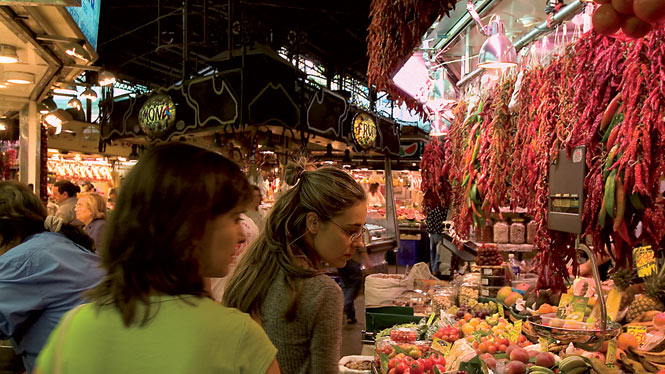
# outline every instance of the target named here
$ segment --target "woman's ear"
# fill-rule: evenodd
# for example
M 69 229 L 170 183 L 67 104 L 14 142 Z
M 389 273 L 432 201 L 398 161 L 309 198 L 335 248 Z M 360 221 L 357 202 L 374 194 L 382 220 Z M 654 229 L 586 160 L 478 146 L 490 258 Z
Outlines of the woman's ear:
M 307 229 L 310 234 L 315 235 L 318 233 L 319 228 L 320 220 L 317 214 L 311 212 L 307 214 L 306 219 L 306 225 Z

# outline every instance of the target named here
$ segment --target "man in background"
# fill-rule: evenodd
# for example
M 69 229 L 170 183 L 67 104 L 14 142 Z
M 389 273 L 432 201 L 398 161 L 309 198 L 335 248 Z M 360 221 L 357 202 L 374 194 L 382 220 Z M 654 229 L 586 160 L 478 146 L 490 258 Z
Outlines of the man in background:
M 55 182 L 53 190 L 53 197 L 57 205 L 57 210 L 55 216 L 61 218 L 64 224 L 69 224 L 84 227 L 83 223 L 76 219 L 75 207 L 77 200 L 77 194 L 82 190 L 78 186 L 69 181 L 63 180 Z

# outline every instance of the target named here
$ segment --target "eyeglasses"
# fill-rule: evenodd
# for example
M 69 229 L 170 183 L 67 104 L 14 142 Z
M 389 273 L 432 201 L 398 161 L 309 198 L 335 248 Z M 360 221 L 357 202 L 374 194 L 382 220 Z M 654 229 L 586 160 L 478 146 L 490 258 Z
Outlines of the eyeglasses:
M 329 222 L 333 223 L 334 225 L 338 227 L 347 234 L 350 238 L 352 242 L 358 240 L 356 239 L 362 238 L 364 234 L 367 230 L 364 226 L 358 231 L 351 231 L 347 230 L 340 225 L 331 220 Z

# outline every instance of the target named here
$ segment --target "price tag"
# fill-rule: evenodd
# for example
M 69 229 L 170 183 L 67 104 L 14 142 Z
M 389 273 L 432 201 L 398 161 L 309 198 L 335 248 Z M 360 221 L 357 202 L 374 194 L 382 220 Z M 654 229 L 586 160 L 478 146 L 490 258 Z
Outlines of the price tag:
M 610 368 L 614 368 L 615 366 L 616 357 L 617 345 L 617 341 L 618 340 L 614 339 L 609 342 L 607 351 L 606 356 L 606 363 L 605 361 L 606 366 Z
M 433 338 L 433 341 L 431 345 L 431 349 L 437 351 L 446 357 L 448 354 L 452 345 L 452 344 L 448 342 L 438 338 Z
M 654 274 L 658 271 L 654 253 L 650 246 L 643 246 L 634 248 L 633 253 L 634 260 L 637 271 L 637 275 L 642 278 L 650 276 Z
M 497 305 L 498 307 L 498 311 L 499 315 L 501 318 L 505 318 L 505 314 L 503 305 L 502 303 L 498 303 Z
M 541 352 L 548 352 L 549 342 L 550 341 L 546 338 L 541 336 L 540 338 L 539 336 L 539 341 L 541 349 Z
M 646 333 L 647 329 L 646 326 L 628 326 L 627 329 L 627 333 L 628 333 L 636 337 L 637 340 L 639 345 L 637 346 L 641 349 L 644 345 L 646 341 Z
M 522 327 L 522 320 L 516 320 L 514 324 L 513 328 L 510 333 L 510 337 L 509 340 L 514 343 L 516 343 L 518 339 L 519 335 L 521 335 Z

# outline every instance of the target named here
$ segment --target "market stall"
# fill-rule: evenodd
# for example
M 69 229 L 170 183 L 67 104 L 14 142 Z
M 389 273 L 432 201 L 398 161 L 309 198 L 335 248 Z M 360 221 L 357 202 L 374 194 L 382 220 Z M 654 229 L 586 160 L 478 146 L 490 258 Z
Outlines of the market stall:
M 665 308 L 663 246 L 665 235 L 665 138 L 664 116 L 665 38 L 665 5 L 661 2 L 596 1 L 600 4 L 574 2 L 554 7 L 547 23 L 529 35 L 539 35 L 566 14 L 581 12 L 579 22 L 556 29 L 551 37 L 517 43 L 524 51 L 501 63 L 514 67 L 495 73 L 470 73 L 460 84 L 464 96 L 456 105 L 446 136 L 428 143 L 421 163 L 424 194 L 433 194 L 450 208 L 453 226 L 449 238 L 460 248 L 472 244 L 478 254 L 451 285 L 419 285 L 407 276 L 393 281 L 407 292 L 393 299 L 409 298 L 414 320 L 376 332 L 372 354 L 373 371 L 382 373 L 463 371 L 468 373 L 549 374 L 657 373 L 665 369 Z

